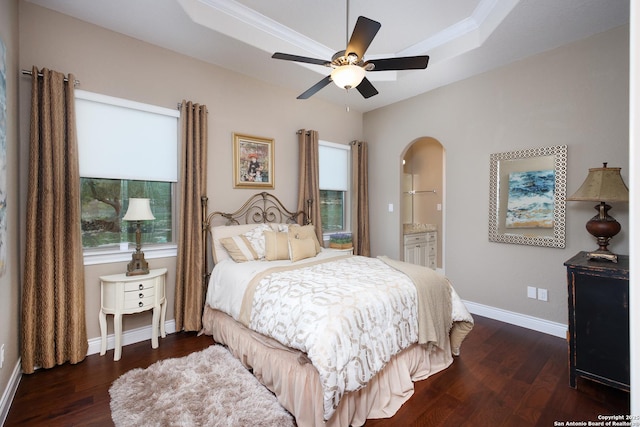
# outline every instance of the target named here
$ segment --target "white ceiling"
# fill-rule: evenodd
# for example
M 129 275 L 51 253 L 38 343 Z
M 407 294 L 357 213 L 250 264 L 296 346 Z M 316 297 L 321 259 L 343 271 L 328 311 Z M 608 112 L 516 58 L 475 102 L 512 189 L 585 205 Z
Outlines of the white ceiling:
M 367 76 L 380 93 L 366 100 L 355 90 L 347 92 L 331 84 L 312 96 L 360 111 L 366 112 L 430 90 L 629 22 L 629 0 L 398 0 L 350 0 L 349 5 L 349 24 L 347 32 L 347 0 L 27 0 L 34 3 L 123 34 L 289 89 L 294 98 L 330 73 L 327 67 L 270 59 L 275 51 L 328 60 L 334 53 L 345 48 L 357 17 L 361 15 L 380 22 L 382 26 L 365 55 L 365 59 L 400 56 L 429 55 L 430 61 L 427 70 L 368 72 Z

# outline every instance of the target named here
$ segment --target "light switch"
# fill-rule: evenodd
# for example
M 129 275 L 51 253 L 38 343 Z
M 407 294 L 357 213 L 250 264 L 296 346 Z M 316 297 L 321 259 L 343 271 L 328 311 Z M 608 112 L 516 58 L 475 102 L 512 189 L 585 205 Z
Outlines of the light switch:
M 391 212 L 395 211 L 394 210 L 394 205 L 391 203 L 389 203 L 388 207 L 388 211 Z

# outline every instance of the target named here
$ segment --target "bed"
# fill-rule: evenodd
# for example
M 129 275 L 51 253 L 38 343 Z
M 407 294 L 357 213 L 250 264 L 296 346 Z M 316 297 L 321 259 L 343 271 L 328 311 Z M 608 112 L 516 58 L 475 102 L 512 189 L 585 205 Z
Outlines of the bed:
M 207 291 L 203 317 L 203 332 L 228 348 L 269 389 L 295 418 L 298 426 L 361 426 L 370 418 L 390 418 L 413 393 L 413 384 L 447 368 L 459 354 L 461 343 L 473 327 L 473 319 L 448 280 L 432 270 L 384 257 L 360 257 L 342 251 L 323 248 L 316 237 L 308 213 L 288 211 L 274 195 L 264 192 L 253 195 L 240 209 L 232 213 L 214 212 L 207 215 L 203 229 L 208 237 L 206 264 L 215 266 L 205 277 Z

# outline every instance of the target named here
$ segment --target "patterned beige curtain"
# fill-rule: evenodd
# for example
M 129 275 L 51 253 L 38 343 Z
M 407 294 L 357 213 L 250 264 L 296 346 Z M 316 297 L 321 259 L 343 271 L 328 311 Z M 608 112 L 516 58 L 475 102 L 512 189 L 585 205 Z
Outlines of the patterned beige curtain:
M 183 100 L 181 104 L 181 156 L 180 225 L 179 229 L 174 313 L 175 312 L 176 331 L 198 331 L 203 327 L 201 319 L 205 296 L 204 271 L 204 240 L 202 231 L 203 217 L 201 206 L 201 199 L 206 196 L 208 127 L 207 122 L 207 109 L 205 105 L 195 104 Z
M 31 129 L 27 197 L 25 262 L 22 295 L 22 340 L 21 359 L 23 373 L 33 373 L 36 366 L 48 368 L 68 362 L 74 364 L 82 361 L 87 353 L 88 346 L 85 316 L 85 293 L 81 230 L 80 195 L 80 184 L 75 119 L 74 92 L 73 88 L 74 76 L 70 74 L 66 82 L 63 74 L 45 69 L 40 71 L 34 66 L 32 72 Z
M 314 225 L 317 237 L 321 243 L 323 240 L 322 227 L 320 211 L 319 168 L 319 135 L 317 131 L 313 130 L 306 131 L 302 129 L 297 132 L 299 145 L 299 176 L 298 211 L 302 211 L 307 212 L 307 200 L 312 200 L 311 211 L 311 219 Z
M 366 142 L 356 141 L 352 141 L 352 148 L 353 200 L 353 236 L 354 255 L 370 256 L 369 216 L 368 175 L 368 148 Z

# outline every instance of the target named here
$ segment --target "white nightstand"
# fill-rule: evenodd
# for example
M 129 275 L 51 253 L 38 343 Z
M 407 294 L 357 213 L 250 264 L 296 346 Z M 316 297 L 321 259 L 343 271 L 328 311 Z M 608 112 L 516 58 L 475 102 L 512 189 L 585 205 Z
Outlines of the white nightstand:
M 109 275 L 100 277 L 101 285 L 101 309 L 99 315 L 99 320 L 101 332 L 101 355 L 106 354 L 107 340 L 107 331 L 106 314 L 114 314 L 114 328 L 115 342 L 114 361 L 118 361 L 121 357 L 122 345 L 122 315 L 138 313 L 153 309 L 152 326 L 152 348 L 158 348 L 158 329 L 163 339 L 166 335 L 165 328 L 166 307 L 165 286 L 166 268 L 150 270 L 149 274 L 144 275 L 128 276 L 121 274 Z

